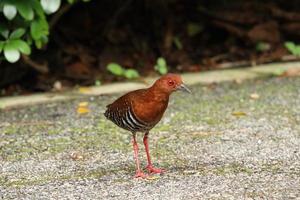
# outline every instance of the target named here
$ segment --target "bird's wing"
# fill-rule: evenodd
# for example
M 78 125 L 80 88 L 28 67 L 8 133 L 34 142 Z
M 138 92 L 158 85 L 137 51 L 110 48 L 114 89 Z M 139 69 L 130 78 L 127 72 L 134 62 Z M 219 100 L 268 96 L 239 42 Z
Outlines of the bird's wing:
M 150 124 L 145 123 L 139 119 L 137 117 L 132 108 L 132 98 L 129 96 L 124 95 L 115 101 L 115 102 L 107 106 L 107 109 L 104 115 L 113 122 L 120 127 L 130 131 L 133 132 L 150 130 L 152 127 L 148 125 Z
M 113 103 L 106 106 L 107 108 L 106 112 L 104 114 L 107 118 L 119 124 L 121 123 L 121 119 L 126 115 L 127 108 L 128 102 L 126 99 L 127 98 L 120 98 L 113 102 Z M 120 123 L 118 123 L 119 121 Z

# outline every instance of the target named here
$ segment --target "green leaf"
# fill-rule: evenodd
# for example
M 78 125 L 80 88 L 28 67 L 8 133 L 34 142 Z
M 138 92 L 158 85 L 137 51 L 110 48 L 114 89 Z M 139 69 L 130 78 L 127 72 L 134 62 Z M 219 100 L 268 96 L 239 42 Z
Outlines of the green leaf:
M 99 80 L 95 80 L 95 86 L 100 86 L 101 85 L 101 81 Z
M 258 42 L 256 45 L 256 51 L 260 52 L 264 52 L 270 50 L 271 47 L 269 43 L 265 42 Z
M 192 37 L 200 33 L 203 29 L 203 27 L 198 24 L 194 23 L 189 23 L 187 27 L 187 30 L 188 36 Z
M 5 38 L 7 39 L 9 34 L 9 31 L 7 30 L 5 30 L 1 32 L 1 35 Z
M 21 28 L 19 28 L 15 30 L 11 33 L 9 38 L 12 39 L 17 39 L 23 36 L 25 32 L 25 29 Z
M 26 41 L 29 46 L 31 46 L 33 42 L 33 40 L 31 36 L 30 35 L 26 35 Z
M 1 23 L 0 24 L 0 33 L 3 37 L 7 39 L 9 34 L 9 31 L 6 25 Z
M 44 34 L 41 38 L 41 42 L 44 44 L 48 43 L 48 37 L 45 35 Z
M 282 76 L 285 72 L 287 70 L 283 69 L 276 69 L 270 73 L 274 76 Z
M 35 40 L 35 44 L 38 49 L 41 49 L 43 45 L 42 41 L 40 40 Z
M 9 41 L 5 44 L 4 49 L 4 55 L 8 62 L 13 63 L 14 63 L 19 60 L 20 56 L 20 53 L 17 47 L 10 41 Z
M 34 13 L 32 8 L 32 4 L 27 2 L 28 1 L 17 1 L 16 4 L 18 11 L 22 17 L 26 19 L 27 20 L 32 20 L 34 17 Z
M 132 79 L 140 77 L 139 76 L 139 74 L 136 70 L 132 69 L 127 69 L 129 70 L 125 70 L 124 75 L 127 79 Z
M 293 49 L 295 47 L 295 43 L 290 41 L 288 41 L 284 43 L 285 47 L 289 49 Z
M 3 7 L 3 12 L 5 17 L 9 20 L 11 20 L 16 16 L 17 12 L 16 7 L 13 5 L 9 4 L 5 4 Z
M 289 51 L 293 54 L 295 54 L 295 50 L 296 46 L 294 42 L 285 42 L 284 45 L 288 50 Z
M 297 45 L 294 50 L 294 54 L 297 56 L 300 56 L 300 45 Z
M 159 72 L 159 73 L 163 75 L 167 73 L 168 71 L 167 65 L 165 59 L 161 57 L 159 59 L 158 57 L 157 64 L 156 66 L 155 64 L 155 70 Z
M 174 37 L 173 39 L 175 46 L 176 44 L 177 49 L 179 49 L 179 50 L 183 48 L 183 46 L 179 38 L 180 37 Z
M 30 46 L 24 41 L 19 39 L 17 40 L 13 40 L 9 42 L 22 53 L 26 55 L 29 55 L 31 52 Z
M 76 0 L 67 0 L 69 4 L 71 4 L 75 3 Z
M 287 41 L 289 42 L 285 42 L 284 45 L 290 53 L 296 56 L 300 56 L 300 45 L 297 45 L 293 42 Z
M 41 48 L 43 45 L 44 44 L 48 42 L 48 38 L 47 36 L 49 33 L 49 29 L 48 24 L 46 20 L 42 18 L 38 18 L 40 19 L 35 20 L 31 23 L 30 30 L 31 35 L 35 42 L 35 44 L 37 48 Z
M 39 24 L 37 20 L 36 20 L 32 22 L 30 26 L 30 33 L 33 39 L 36 40 L 40 39 L 41 38 L 41 34 L 39 30 L 40 30 L 40 28 Z
M 61 0 L 41 0 L 41 4 L 45 12 L 45 13 L 50 14 L 51 14 L 57 11 L 59 8 L 61 4 Z
M 1 23 L 0 24 L 0 33 L 2 33 L 4 31 L 8 31 L 7 26 Z
M 124 70 L 119 64 L 115 63 L 109 63 L 107 66 L 107 70 L 111 72 L 112 74 L 120 76 L 123 75 L 124 71 Z
M 163 74 L 161 75 L 167 74 L 168 70 L 166 66 L 157 66 L 156 70 L 161 74 Z
M 167 64 L 166 65 L 166 60 L 164 58 L 160 57 L 159 57 L 157 61 L 157 65 L 160 66 L 166 66 Z
M 37 15 L 38 16 L 42 19 L 45 19 L 46 17 L 42 7 L 39 1 L 35 0 L 27 0 L 32 6 L 32 7 L 35 11 L 35 12 Z
M 43 36 L 47 36 L 49 33 L 49 29 L 47 21 L 44 19 L 37 19 L 39 20 L 35 20 L 31 23 L 30 30 L 31 35 L 34 40 L 38 40 L 42 38 Z
M 41 38 L 40 25 L 38 21 L 36 20 L 32 22 L 30 28 L 31 35 L 34 40 L 37 40 Z
M 0 41 L 0 54 L 2 51 L 4 46 L 4 42 L 2 41 Z

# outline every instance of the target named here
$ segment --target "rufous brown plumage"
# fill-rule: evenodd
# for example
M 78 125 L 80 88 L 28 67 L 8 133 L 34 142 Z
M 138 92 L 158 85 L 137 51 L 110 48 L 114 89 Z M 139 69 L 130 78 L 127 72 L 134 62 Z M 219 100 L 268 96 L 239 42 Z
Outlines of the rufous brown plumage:
M 107 106 L 107 111 L 103 114 L 110 120 L 118 126 L 131 132 L 133 136 L 134 157 L 136 164 L 136 173 L 135 177 L 139 177 L 143 178 L 147 177 L 140 168 L 138 156 L 138 146 L 136 140 L 136 133 L 141 132 L 145 133 L 143 140 L 145 147 L 147 158 L 148 164 L 146 168 L 151 173 L 161 173 L 164 171 L 162 169 L 154 168 L 151 161 L 150 156 L 148 142 L 148 138 L 149 132 L 161 119 L 164 113 L 168 106 L 169 98 L 170 94 L 175 91 L 179 90 L 183 90 L 189 92 L 191 91 L 184 85 L 180 76 L 176 74 L 167 74 L 158 79 L 152 86 L 146 89 L 141 89 L 130 92 L 122 96 L 112 103 Z

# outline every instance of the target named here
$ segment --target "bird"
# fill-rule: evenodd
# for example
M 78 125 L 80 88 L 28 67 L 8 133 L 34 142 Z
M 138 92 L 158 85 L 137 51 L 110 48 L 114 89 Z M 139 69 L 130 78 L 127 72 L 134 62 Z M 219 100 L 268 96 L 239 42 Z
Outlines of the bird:
M 150 130 L 161 120 L 168 106 L 170 96 L 174 91 L 180 90 L 191 93 L 191 90 L 184 84 L 180 75 L 169 73 L 158 78 L 151 87 L 144 89 L 140 89 L 129 92 L 115 100 L 114 102 L 106 106 L 106 110 L 104 116 L 118 126 L 132 133 L 132 140 L 136 169 L 135 178 L 147 178 L 148 174 L 144 173 L 140 166 L 140 162 L 138 156 L 138 146 L 136 136 L 138 132 L 144 133 L 143 141 L 147 158 L 147 164 L 146 168 L 149 173 L 160 174 L 166 171 L 164 169 L 156 168 L 153 166 L 150 155 L 149 148 L 148 138 Z

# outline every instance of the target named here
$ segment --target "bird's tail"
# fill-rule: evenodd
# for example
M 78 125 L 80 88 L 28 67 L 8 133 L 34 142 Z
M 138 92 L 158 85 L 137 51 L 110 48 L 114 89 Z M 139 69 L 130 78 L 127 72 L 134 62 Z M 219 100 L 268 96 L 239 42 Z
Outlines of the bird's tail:
M 109 116 L 109 113 L 107 109 L 104 114 L 104 115 L 108 120 Z
M 104 114 L 104 116 L 108 119 L 110 119 L 110 109 L 109 108 L 111 104 L 110 104 L 105 107 L 107 108 Z

